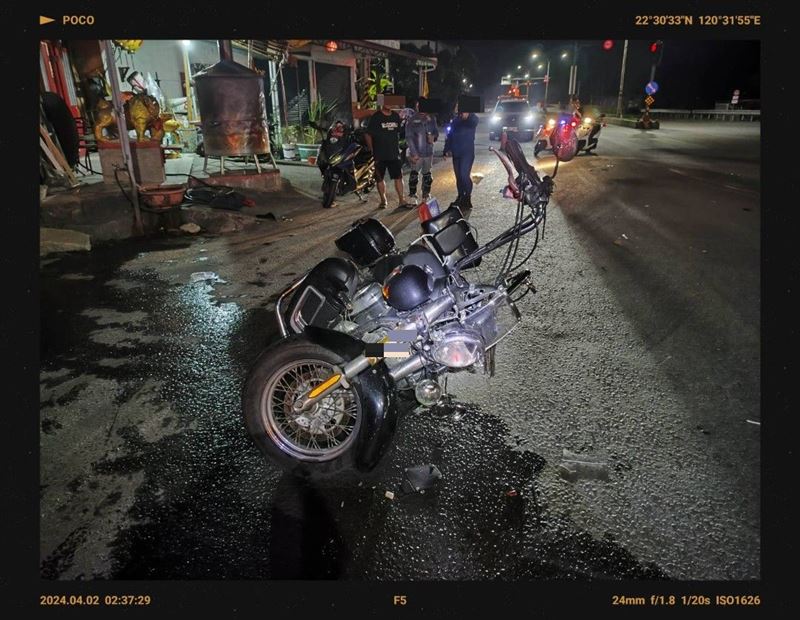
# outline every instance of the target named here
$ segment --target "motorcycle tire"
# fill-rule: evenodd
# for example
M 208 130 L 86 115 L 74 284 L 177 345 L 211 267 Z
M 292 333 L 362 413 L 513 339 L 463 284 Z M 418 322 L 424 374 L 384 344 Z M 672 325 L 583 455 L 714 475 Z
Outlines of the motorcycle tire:
M 328 180 L 323 183 L 323 199 L 322 204 L 323 208 L 330 208 L 334 202 L 337 191 L 337 183 L 334 183 Z
M 538 154 L 544 149 L 546 145 L 544 141 L 540 140 L 539 139 L 534 146 L 534 157 L 538 157 Z
M 348 388 L 341 387 L 319 402 L 325 407 L 311 413 L 296 415 L 290 408 L 293 397 L 319 384 L 334 372 L 335 367 L 341 368 L 346 362 L 340 355 L 326 348 L 310 342 L 302 336 L 293 336 L 277 343 L 263 351 L 250 370 L 243 389 L 243 414 L 248 431 L 262 454 L 285 471 L 303 478 L 327 477 L 355 471 L 357 454 L 367 425 L 363 421 L 362 392 L 358 378 L 350 379 Z M 314 417 L 323 415 L 324 411 L 329 411 L 327 420 Z

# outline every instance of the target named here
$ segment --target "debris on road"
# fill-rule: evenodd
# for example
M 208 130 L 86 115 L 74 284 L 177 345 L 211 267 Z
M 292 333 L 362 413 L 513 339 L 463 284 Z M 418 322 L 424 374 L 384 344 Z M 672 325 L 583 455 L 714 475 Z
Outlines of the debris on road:
M 567 449 L 563 449 L 563 460 L 558 469 L 560 476 L 570 482 L 574 482 L 581 479 L 608 481 L 609 477 L 609 468 L 607 464 L 595 457 L 573 453 Z
M 622 233 L 621 236 L 623 239 L 628 240 L 628 238 L 626 234 L 624 233 Z
M 190 277 L 190 282 L 193 283 L 208 281 L 209 280 L 220 283 L 227 283 L 220 278 L 216 273 L 212 272 L 193 272 Z
M 387 490 L 385 493 L 385 497 L 391 500 L 393 500 L 395 496 L 393 492 Z
M 747 422 L 754 425 L 760 426 L 760 421 L 750 420 L 752 419 L 746 419 L 746 423 Z
M 417 492 L 422 493 L 437 486 L 442 477 L 440 470 L 434 464 L 425 464 L 417 466 L 404 468 L 404 479 L 401 486 L 402 490 L 406 493 L 410 493 Z
M 179 227 L 181 231 L 187 232 L 191 234 L 195 234 L 201 231 L 201 227 L 195 223 L 191 222 L 184 224 Z

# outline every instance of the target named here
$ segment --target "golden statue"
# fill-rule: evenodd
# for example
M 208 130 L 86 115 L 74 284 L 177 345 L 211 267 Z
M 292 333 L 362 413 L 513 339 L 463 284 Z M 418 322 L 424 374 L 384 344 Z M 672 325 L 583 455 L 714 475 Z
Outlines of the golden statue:
M 126 124 L 128 128 L 136 131 L 137 141 L 153 140 L 160 143 L 164 135 L 164 125 L 160 115 L 160 106 L 156 98 L 145 93 L 138 93 L 128 98 L 124 105 Z M 110 139 L 104 135 L 103 130 L 108 127 L 110 133 L 117 134 L 112 129 L 117 125 L 112 104 L 106 100 L 100 100 L 95 109 L 95 120 L 94 133 L 97 141 L 106 141 Z M 149 132 L 149 138 L 145 138 L 145 132 Z

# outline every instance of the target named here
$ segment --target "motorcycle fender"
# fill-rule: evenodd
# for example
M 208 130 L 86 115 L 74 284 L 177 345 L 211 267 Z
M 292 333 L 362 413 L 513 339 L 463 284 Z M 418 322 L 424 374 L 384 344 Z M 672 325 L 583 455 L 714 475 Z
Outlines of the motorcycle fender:
M 361 435 L 360 444 L 357 449 L 356 465 L 359 470 L 365 472 L 372 470 L 389 447 L 396 429 L 398 416 L 393 382 L 384 363 L 380 362 L 364 371 L 358 377 L 358 390 L 361 398 L 362 422 L 366 426 Z M 339 353 L 348 360 L 356 357 L 364 352 L 364 343 L 344 333 L 309 325 L 303 333 L 310 341 Z

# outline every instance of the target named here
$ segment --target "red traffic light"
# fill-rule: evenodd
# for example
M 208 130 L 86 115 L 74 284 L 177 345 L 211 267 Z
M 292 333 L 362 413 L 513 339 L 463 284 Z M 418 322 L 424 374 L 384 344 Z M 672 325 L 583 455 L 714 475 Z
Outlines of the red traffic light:
M 605 40 L 602 45 L 603 49 L 607 51 L 612 49 L 614 45 L 614 41 L 612 40 Z
M 651 43 L 649 47 L 649 51 L 652 53 L 657 53 L 659 50 L 660 45 L 660 41 L 655 41 Z

